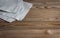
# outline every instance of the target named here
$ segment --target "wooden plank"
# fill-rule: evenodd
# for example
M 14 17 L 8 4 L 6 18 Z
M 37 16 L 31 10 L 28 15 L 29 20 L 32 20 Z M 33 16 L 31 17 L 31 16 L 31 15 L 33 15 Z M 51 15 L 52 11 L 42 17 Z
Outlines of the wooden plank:
M 60 38 L 60 29 L 54 29 L 56 30 L 52 29 L 54 30 L 46 29 L 48 30 L 41 29 L 43 30 L 4 30 L 0 32 L 0 34 L 1 32 L 3 36 L 1 37 L 12 38 L 49 38 L 47 37 L 52 38 Z M 51 33 L 52 33 L 52 34 L 51 35 Z
M 15 21 L 17 22 L 9 23 L 4 22 L 6 23 L 2 22 L 0 24 L 2 28 L 3 26 L 3 29 L 60 29 L 60 22 L 57 21 L 57 22 L 52 21 L 54 22 L 50 21 L 45 21 L 37 22 L 39 21 L 35 22 L 23 22 L 25 21 L 21 22 Z M 4 24 L 3 25 L 3 23 L 4 23 Z
M 33 5 L 39 8 L 60 8 L 60 0 L 24 0 L 32 3 L 33 3 Z
M 50 9 L 40 9 L 35 8 L 31 9 L 31 10 L 28 14 L 24 20 L 25 21 L 60 21 L 60 9 L 52 9 L 54 8 Z
M 34 2 L 36 3 L 37 2 L 43 2 L 41 3 L 48 2 L 60 2 L 60 0 L 25 0 L 23 1 Z

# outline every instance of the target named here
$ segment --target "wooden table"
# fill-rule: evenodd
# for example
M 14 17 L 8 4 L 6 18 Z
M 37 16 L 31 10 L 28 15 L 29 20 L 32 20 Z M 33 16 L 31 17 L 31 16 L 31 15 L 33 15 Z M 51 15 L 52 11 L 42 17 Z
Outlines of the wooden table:
M 0 38 L 60 38 L 60 9 L 58 8 L 49 8 L 51 9 L 46 8 L 42 9 L 38 7 L 40 6 L 37 6 L 37 4 L 34 6 L 33 6 L 23 21 L 17 21 L 10 23 L 3 21 L 5 20 L 0 20 L 0 28 L 1 26 L 0 31 Z

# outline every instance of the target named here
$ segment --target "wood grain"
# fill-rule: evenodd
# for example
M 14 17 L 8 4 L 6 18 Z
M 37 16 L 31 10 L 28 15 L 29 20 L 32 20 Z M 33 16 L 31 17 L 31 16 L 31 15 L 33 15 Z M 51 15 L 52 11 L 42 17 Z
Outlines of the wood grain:
M 33 6 L 25 18 L 21 21 L 15 21 L 11 23 L 9 23 L 1 19 L 0 22 L 0 38 L 60 38 L 60 8 L 49 8 L 49 9 L 43 6 L 46 6 L 43 4 L 46 4 L 46 2 L 56 2 L 60 1 L 60 0 L 24 0 L 32 3 L 33 3 Z M 42 4 L 41 5 L 41 3 L 42 3 Z M 40 9 L 40 7 L 41 7 L 41 8 Z
M 42 29 L 42 30 L 4 30 L 0 32 L 1 33 L 1 35 L 4 35 L 4 37 L 6 37 L 6 38 L 59 38 L 60 36 L 59 34 L 60 34 L 60 31 L 59 30 L 51 30 L 51 32 L 53 32 L 53 34 L 49 34 L 49 31 L 48 34 L 46 33 L 47 31 Z M 2 36 L 3 37 L 3 36 Z

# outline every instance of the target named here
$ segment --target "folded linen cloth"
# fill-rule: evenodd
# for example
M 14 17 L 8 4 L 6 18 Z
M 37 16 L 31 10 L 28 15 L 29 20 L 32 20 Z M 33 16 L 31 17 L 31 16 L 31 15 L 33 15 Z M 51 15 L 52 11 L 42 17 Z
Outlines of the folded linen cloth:
M 20 9 L 20 5 L 17 6 L 17 9 L 14 10 L 17 10 L 16 13 L 13 13 L 11 12 L 11 13 L 8 13 L 8 12 L 2 12 L 1 10 L 0 13 L 1 16 L 0 17 L 1 19 L 6 20 L 7 22 L 13 22 L 14 20 L 22 21 L 24 18 L 26 16 L 31 7 L 32 7 L 32 4 L 31 3 L 23 2 L 23 8 L 22 9 Z M 10 20 L 9 19 L 7 19 L 7 17 L 10 18 Z M 4 16 L 2 17 L 2 16 Z M 5 17 L 4 17 L 5 16 Z M 5 18 L 5 19 L 4 19 Z M 8 20 L 8 21 L 7 20 Z

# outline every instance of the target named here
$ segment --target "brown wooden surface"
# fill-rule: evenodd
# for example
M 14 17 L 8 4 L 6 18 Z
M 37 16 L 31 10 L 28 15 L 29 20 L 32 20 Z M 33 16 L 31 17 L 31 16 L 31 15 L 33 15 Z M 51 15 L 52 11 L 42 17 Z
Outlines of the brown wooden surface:
M 60 38 L 60 8 L 50 8 L 49 10 L 48 8 L 40 8 L 39 4 L 38 4 L 39 2 L 43 2 L 44 3 L 44 1 L 43 0 L 30 0 L 30 1 L 29 0 L 26 1 L 32 2 L 34 5 L 31 9 L 27 15 L 24 19 L 23 21 L 15 21 L 16 22 L 9 23 L 3 20 L 0 20 L 0 38 Z M 45 2 L 48 1 L 46 0 Z M 36 2 L 38 2 L 36 3 Z M 49 1 L 49 0 L 48 0 Z M 56 1 L 56 0 L 55 0 Z

